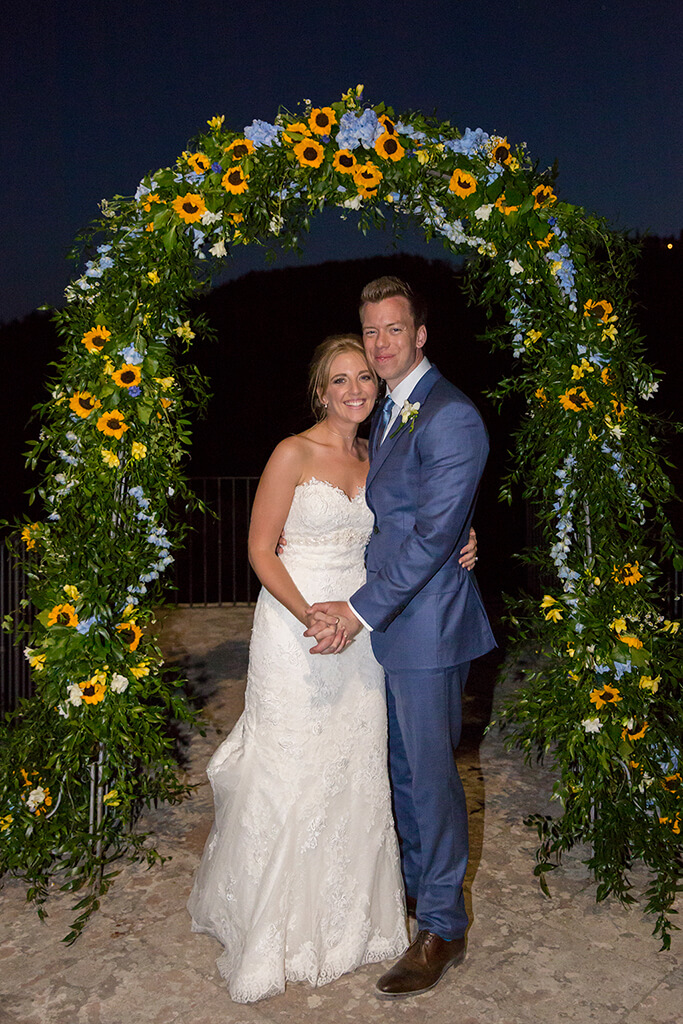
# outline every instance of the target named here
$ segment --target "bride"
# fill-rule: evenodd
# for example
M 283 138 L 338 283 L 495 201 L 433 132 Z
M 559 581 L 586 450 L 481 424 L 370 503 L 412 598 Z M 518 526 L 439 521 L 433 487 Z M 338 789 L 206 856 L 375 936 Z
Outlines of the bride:
M 249 558 L 263 586 L 255 610 L 243 716 L 210 760 L 207 771 L 214 793 L 215 818 L 188 904 L 193 930 L 215 936 L 225 948 L 217 963 L 234 1002 L 252 1002 L 284 991 L 286 980 L 322 985 L 363 964 L 398 957 L 408 945 L 403 885 L 388 782 L 384 674 L 372 655 L 368 631 L 364 631 L 335 658 L 321 658 L 308 654 L 315 642 L 302 634 L 311 623 L 305 611 L 313 601 L 344 600 L 365 582 L 364 551 L 374 520 L 363 498 L 368 466 L 367 441 L 357 437 L 357 428 L 375 408 L 378 381 L 366 361 L 362 342 L 356 335 L 336 335 L 325 340 L 315 351 L 309 381 L 315 426 L 280 442 L 267 463 L 254 500 L 249 538 Z M 343 648 L 347 637 L 332 619 L 333 649 Z M 467 569 L 473 566 L 475 545 L 471 540 L 460 559 Z M 288 541 L 279 558 L 275 550 L 284 529 Z

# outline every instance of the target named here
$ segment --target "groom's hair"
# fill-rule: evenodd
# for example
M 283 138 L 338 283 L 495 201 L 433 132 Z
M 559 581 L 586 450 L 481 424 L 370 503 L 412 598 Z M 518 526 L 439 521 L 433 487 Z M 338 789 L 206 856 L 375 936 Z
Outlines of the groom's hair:
M 395 276 L 387 275 L 374 280 L 369 283 L 363 288 L 360 298 L 359 312 L 362 319 L 362 311 L 364 306 L 369 303 L 377 303 L 389 298 L 398 297 L 403 297 L 408 300 L 416 329 L 425 324 L 427 316 L 427 309 L 424 301 L 411 287 L 408 283 Z

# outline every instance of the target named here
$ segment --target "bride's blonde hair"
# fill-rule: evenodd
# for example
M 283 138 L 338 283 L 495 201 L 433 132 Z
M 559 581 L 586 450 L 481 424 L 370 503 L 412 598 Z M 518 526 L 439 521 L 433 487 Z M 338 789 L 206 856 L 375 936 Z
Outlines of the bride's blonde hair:
M 315 349 L 309 368 L 309 380 L 308 391 L 313 415 L 318 423 L 326 417 L 326 409 L 321 399 L 329 384 L 331 366 L 335 358 L 340 354 L 347 351 L 353 351 L 360 355 L 367 364 L 367 360 L 361 336 L 352 333 L 348 334 L 336 334 L 328 336 Z M 378 379 L 372 368 L 368 366 L 369 371 L 378 384 Z

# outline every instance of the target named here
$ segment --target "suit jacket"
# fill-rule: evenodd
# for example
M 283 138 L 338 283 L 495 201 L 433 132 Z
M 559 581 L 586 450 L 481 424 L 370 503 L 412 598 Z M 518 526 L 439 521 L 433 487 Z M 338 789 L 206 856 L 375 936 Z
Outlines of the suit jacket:
M 411 433 L 409 423 L 401 426 L 400 416 L 374 458 L 373 452 L 379 417 L 373 419 L 370 440 L 371 463 L 366 486 L 366 499 L 375 516 L 375 526 L 366 551 L 367 582 L 350 598 L 354 607 L 373 628 L 372 643 L 376 658 L 386 668 L 443 668 L 470 661 L 496 646 L 474 576 L 458 565 L 459 552 L 467 541 L 480 481 L 488 453 L 488 437 L 482 418 L 471 401 L 432 366 L 414 388 L 409 400 L 421 405 Z

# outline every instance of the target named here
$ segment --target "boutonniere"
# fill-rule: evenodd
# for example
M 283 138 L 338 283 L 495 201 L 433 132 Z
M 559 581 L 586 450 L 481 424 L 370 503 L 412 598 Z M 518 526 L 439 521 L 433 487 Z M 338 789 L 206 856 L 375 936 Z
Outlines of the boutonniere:
M 403 427 L 410 420 L 409 432 L 413 431 L 420 407 L 420 402 L 411 403 L 406 399 L 403 404 L 400 414 L 401 424 L 388 436 L 394 437 Z

